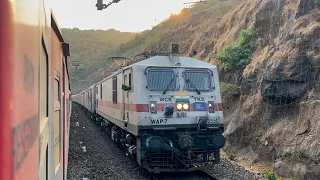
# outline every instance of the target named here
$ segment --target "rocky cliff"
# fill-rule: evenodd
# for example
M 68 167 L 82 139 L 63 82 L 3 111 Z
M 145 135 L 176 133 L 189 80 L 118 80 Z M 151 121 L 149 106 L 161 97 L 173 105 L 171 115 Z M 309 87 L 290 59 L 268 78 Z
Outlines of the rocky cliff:
M 253 161 L 268 161 L 272 163 L 278 174 L 286 177 L 290 176 L 300 179 L 316 179 L 320 177 L 320 100 L 319 95 L 320 29 L 320 1 L 314 0 L 267 0 L 263 1 L 252 1 L 243 5 L 242 9 L 252 13 L 248 24 L 253 26 L 259 37 L 256 48 L 250 63 L 243 72 L 244 80 L 241 85 L 241 95 L 238 110 L 229 116 L 229 123 L 226 134 L 228 138 L 227 150 L 231 153 L 238 154 L 245 149 L 245 153 L 241 153 L 245 158 L 249 158 Z M 246 19 L 246 16 L 234 14 L 241 19 Z

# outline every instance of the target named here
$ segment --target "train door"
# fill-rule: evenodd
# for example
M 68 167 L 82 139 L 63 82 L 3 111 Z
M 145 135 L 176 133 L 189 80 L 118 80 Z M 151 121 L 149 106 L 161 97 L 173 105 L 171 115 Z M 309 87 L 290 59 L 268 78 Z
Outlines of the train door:
M 92 89 L 92 112 L 93 114 L 96 113 L 96 102 L 97 88 L 95 84 Z
M 98 107 L 98 102 L 99 92 L 97 84 L 95 87 L 96 91 L 95 89 L 96 93 L 95 98 L 95 104 L 96 106 L 95 108 L 97 111 Z M 101 93 L 101 92 L 100 91 L 100 93 Z
M 93 108 L 92 105 L 92 96 L 93 92 L 92 94 L 93 89 L 90 89 L 89 92 L 89 99 L 88 100 L 89 104 L 89 108 L 92 113 Z
M 64 176 L 65 172 L 65 168 L 66 170 L 65 164 L 66 166 L 66 162 L 65 158 L 66 154 L 65 148 L 66 146 L 65 142 L 66 140 L 65 138 L 67 134 L 66 133 L 66 114 L 67 116 L 66 109 L 66 98 L 65 91 L 66 79 L 65 68 L 64 59 L 62 58 L 62 91 L 62 106 L 63 104 L 62 111 L 62 130 L 62 140 L 63 138 L 62 145 L 62 161 L 63 167 L 62 165 L 63 173 Z
M 39 78 L 40 85 L 39 88 L 39 122 L 39 149 L 39 179 L 43 180 L 47 180 L 48 178 L 48 148 L 49 136 L 49 132 L 48 99 L 48 56 L 47 51 L 44 40 L 42 38 L 42 44 L 40 52 L 39 73 L 40 71 Z
M 56 175 L 60 167 L 60 120 L 61 116 L 60 111 L 61 110 L 60 103 L 60 96 L 61 98 L 60 91 L 60 77 L 58 73 L 56 72 L 55 71 L 54 86 L 54 161 L 55 175 Z
M 123 109 L 124 109 L 123 113 L 124 127 L 127 128 L 128 123 L 130 119 L 130 97 L 129 95 L 132 90 L 132 69 L 125 69 L 123 73 L 123 84 L 126 89 L 122 88 L 123 90 Z M 129 88 L 131 89 L 128 89 Z

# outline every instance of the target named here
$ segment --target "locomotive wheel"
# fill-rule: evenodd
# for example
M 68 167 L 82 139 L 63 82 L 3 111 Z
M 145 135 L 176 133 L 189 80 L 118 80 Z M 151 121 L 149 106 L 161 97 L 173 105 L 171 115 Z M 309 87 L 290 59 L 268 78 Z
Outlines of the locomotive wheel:
M 139 173 L 141 176 L 145 176 L 149 174 L 147 170 L 144 168 L 140 166 L 139 167 Z
M 100 121 L 98 117 L 96 118 L 95 119 L 95 123 L 98 125 Z
M 118 127 L 114 126 L 111 128 L 111 138 L 113 141 L 113 142 L 117 144 L 119 140 L 119 133 L 118 135 L 119 131 L 118 133 L 117 128 Z

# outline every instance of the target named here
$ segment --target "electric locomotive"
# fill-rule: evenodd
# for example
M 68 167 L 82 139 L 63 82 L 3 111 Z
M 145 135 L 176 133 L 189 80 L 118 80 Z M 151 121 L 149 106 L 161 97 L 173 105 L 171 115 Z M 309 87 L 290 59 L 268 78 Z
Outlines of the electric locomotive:
M 170 53 L 171 54 L 158 56 L 151 56 L 146 59 L 120 69 L 93 86 L 96 92 L 96 97 L 91 104 L 95 104 L 95 120 L 110 133 L 112 140 L 126 149 L 127 155 L 135 157 L 138 163 L 145 169 L 150 172 L 156 173 L 165 172 L 182 172 L 195 170 L 200 166 L 208 164 L 214 164 L 220 162 L 220 149 L 225 145 L 225 139 L 222 134 L 224 130 L 223 115 L 220 93 L 218 73 L 216 66 L 190 57 L 185 57 Z M 81 99 L 81 97 L 76 97 L 73 99 Z M 81 95 L 86 96 L 86 92 Z M 77 96 L 81 96 L 80 92 Z

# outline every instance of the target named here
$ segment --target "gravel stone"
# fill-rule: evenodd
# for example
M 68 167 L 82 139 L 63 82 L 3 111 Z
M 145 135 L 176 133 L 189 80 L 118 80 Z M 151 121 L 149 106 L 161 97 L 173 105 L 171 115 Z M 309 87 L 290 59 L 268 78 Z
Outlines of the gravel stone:
M 206 167 L 206 169 L 205 170 L 210 174 L 217 178 L 219 180 L 264 180 L 264 178 L 260 177 L 262 176 L 255 173 L 251 172 L 243 167 L 235 163 L 234 163 L 222 158 L 219 164 L 217 164 L 212 167 Z

